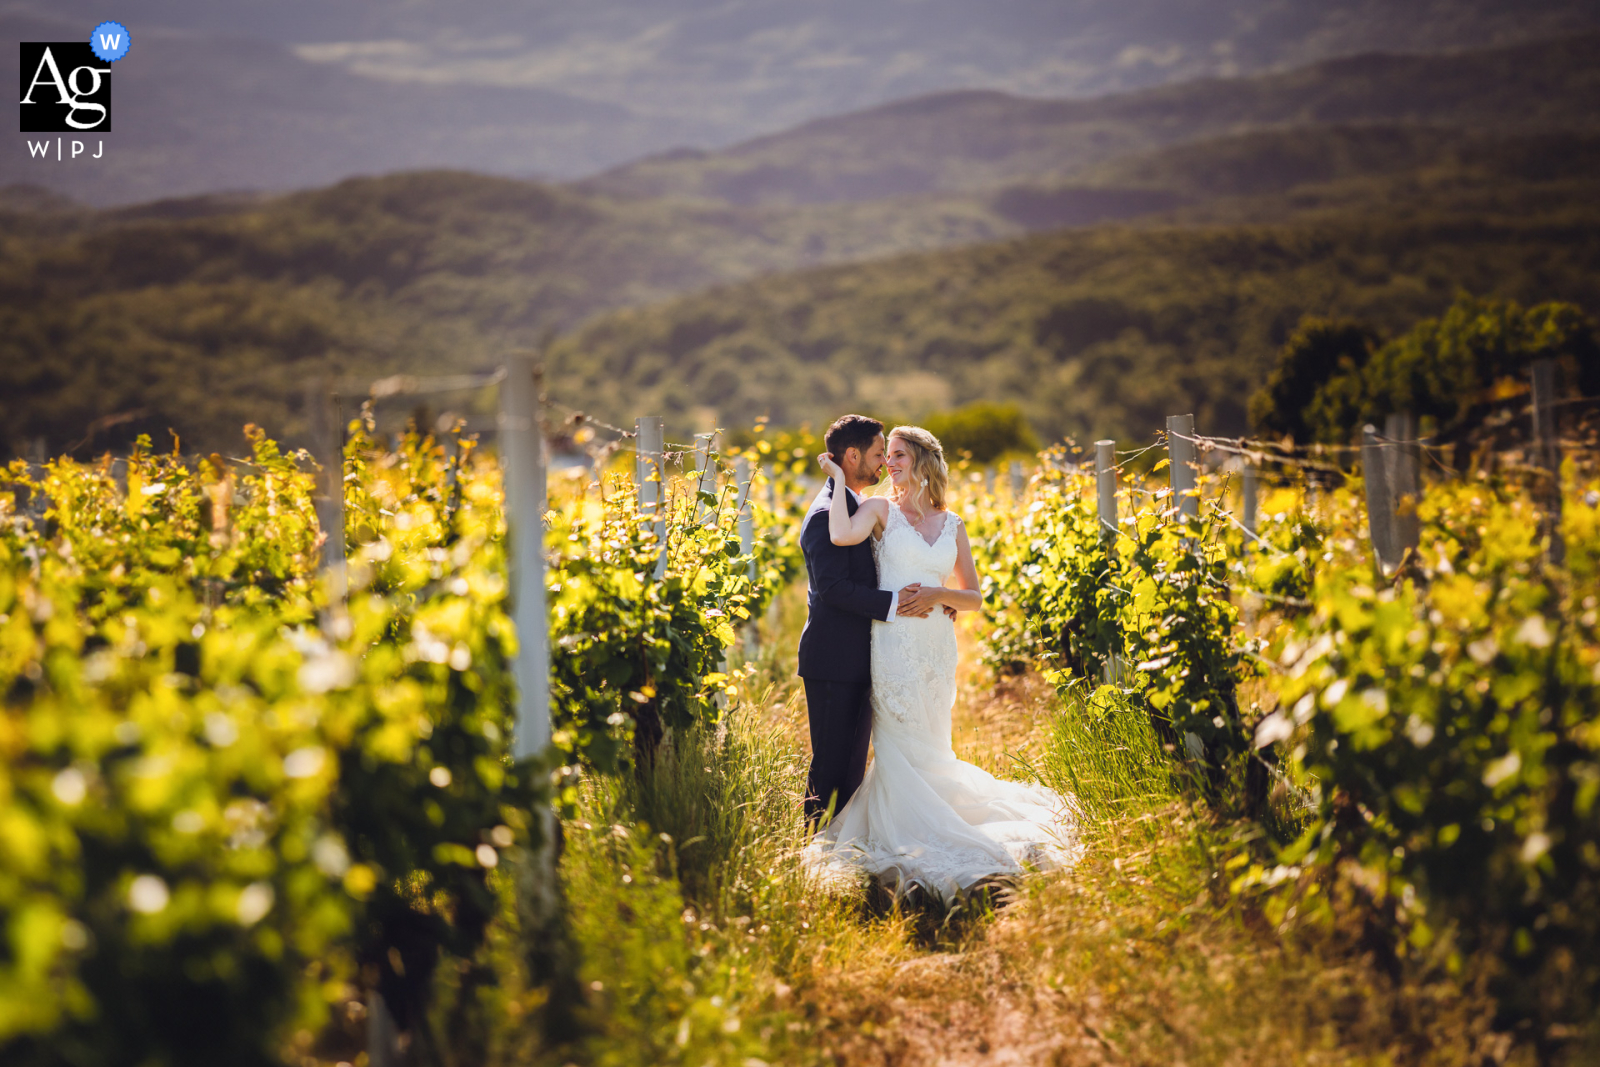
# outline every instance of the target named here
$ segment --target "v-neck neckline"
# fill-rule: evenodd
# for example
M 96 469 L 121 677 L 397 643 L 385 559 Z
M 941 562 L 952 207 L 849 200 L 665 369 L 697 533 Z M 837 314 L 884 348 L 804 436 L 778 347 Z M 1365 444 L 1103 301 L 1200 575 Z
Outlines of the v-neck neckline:
M 901 515 L 902 519 L 909 528 L 913 530 L 928 548 L 935 547 L 942 538 L 947 521 L 948 509 L 936 510 L 932 513 L 942 516 L 940 525 L 933 540 L 929 541 L 923 533 L 919 525 L 911 521 L 904 511 L 898 504 L 891 504 Z

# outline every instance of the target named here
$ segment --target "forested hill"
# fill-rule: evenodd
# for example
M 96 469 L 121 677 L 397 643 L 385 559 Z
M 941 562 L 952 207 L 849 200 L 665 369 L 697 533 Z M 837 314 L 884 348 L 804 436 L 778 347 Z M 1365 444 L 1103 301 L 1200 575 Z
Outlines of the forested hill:
M 730 427 L 767 413 L 778 424 L 823 423 L 843 410 L 861 409 L 903 417 L 979 399 L 1017 401 L 1044 437 L 1147 439 L 1168 414 L 1194 412 L 1204 433 L 1244 433 L 1246 404 L 1301 315 L 1351 315 L 1393 332 L 1442 310 L 1460 289 L 1533 301 L 1560 298 L 1600 311 L 1600 212 L 1590 211 L 1542 221 L 1348 218 L 1281 227 L 1120 228 L 1074 231 L 754 281 L 647 308 L 614 313 L 558 343 L 550 361 L 550 391 L 615 421 L 642 412 L 663 413 L 685 432 L 709 410 Z
M 1581 104 L 1594 96 L 1595 68 L 1575 68 L 1594 36 L 1553 45 L 1428 61 L 1504 79 L 1415 98 L 1438 123 L 1336 121 L 1367 113 L 1330 102 L 1371 96 L 1359 79 L 1335 93 L 1326 72 L 1365 69 L 1356 60 L 1279 78 L 1323 86 L 1292 113 L 1317 121 L 1255 128 L 1109 158 L 1061 180 L 1043 168 L 1008 186 L 857 201 L 743 206 L 674 197 L 650 199 L 459 172 L 409 172 L 282 196 L 218 194 L 94 212 L 34 187 L 0 191 L 0 448 L 13 456 L 35 445 L 82 454 L 174 428 L 191 446 L 223 447 L 250 421 L 295 441 L 305 387 L 326 378 L 365 382 L 385 374 L 479 369 L 601 317 L 561 348 L 560 399 L 623 419 L 649 406 L 673 416 L 679 432 L 710 419 L 816 419 L 845 401 L 913 415 L 973 396 L 1021 397 L 1042 432 L 1140 432 L 1189 365 L 1205 366 L 1183 389 L 1220 429 L 1240 429 L 1242 405 L 1276 342 L 1302 312 L 1362 311 L 1397 324 L 1414 310 L 1442 307 L 1457 287 L 1539 299 L 1565 296 L 1595 310 L 1590 236 L 1600 198 L 1600 133 Z M 931 299 L 980 262 L 997 264 L 995 279 L 973 281 L 974 304 Z M 1023 234 L 1130 219 L 1148 229 L 1056 234 L 1015 244 Z M 958 173 L 969 144 L 934 140 L 925 156 Z M 1036 248 L 1058 248 L 1082 269 L 1068 277 L 1033 264 Z M 1258 102 L 1271 96 L 1260 79 L 1219 83 Z M 1513 98 L 1534 117 L 1511 131 L 1507 119 Z M 837 273 L 783 275 L 847 261 L 863 264 Z M 684 302 L 614 315 L 712 287 Z M 1538 102 L 1530 83 L 1568 95 Z M 1236 101 L 1230 114 L 1262 114 Z
M 1044 433 L 1140 433 L 1171 403 L 1192 403 L 1212 430 L 1242 429 L 1242 407 L 1278 342 L 1303 312 L 1354 312 L 1397 326 L 1446 303 L 1457 288 L 1537 299 L 1565 297 L 1596 311 L 1600 139 L 1583 134 L 1492 138 L 1366 127 L 1263 132 L 1167 150 L 1124 165 L 1160 185 L 1133 191 L 1171 208 L 1139 229 L 1069 230 L 1029 240 L 989 240 L 1031 226 L 1090 222 L 1130 206 L 1119 186 L 1015 189 L 996 197 L 910 199 L 780 209 L 617 200 L 513 180 L 440 172 L 367 179 L 279 199 L 207 197 L 95 214 L 22 190 L 0 199 L 0 445 L 15 456 L 41 437 L 47 449 L 124 447 L 135 433 L 177 430 L 191 446 L 224 448 L 248 421 L 295 439 L 304 388 L 320 379 L 483 368 L 597 314 L 602 317 L 561 344 L 552 383 L 559 400 L 623 420 L 649 407 L 670 415 L 678 433 L 717 419 L 731 426 L 765 412 L 780 421 L 819 420 L 843 404 L 913 415 L 977 396 L 1019 399 Z M 945 245 L 968 246 L 814 273 L 783 274 L 801 266 Z M 671 303 L 620 312 L 708 286 L 721 287 Z M 1097 180 L 1122 181 L 1118 163 Z
M 1088 100 L 1033 100 L 997 92 L 955 92 L 923 97 L 815 122 L 716 152 L 677 151 L 612 170 L 585 183 L 587 187 L 627 195 L 700 197 L 737 204 L 831 202 L 935 191 L 970 190 L 1047 177 L 1068 180 L 1093 165 L 1125 154 L 1264 127 L 1337 123 L 1407 123 L 1466 127 L 1481 131 L 1600 127 L 1600 31 L 1535 44 L 1443 55 L 1368 55 L 1329 61 L 1285 73 L 1226 79 L 1206 79 Z
M 319 377 L 366 379 L 401 371 L 456 370 L 496 364 L 508 350 L 535 345 L 549 331 L 571 328 L 599 311 L 658 300 L 709 285 L 812 264 L 985 239 L 1019 228 L 972 203 L 889 205 L 805 213 L 614 201 L 538 183 L 452 172 L 423 172 L 360 180 L 284 197 L 208 196 L 99 212 L 74 208 L 38 189 L 13 188 L 0 195 L 0 444 L 15 455 L 38 437 L 57 452 L 83 440 L 92 422 L 125 415 L 117 430 L 82 445 L 124 444 L 139 430 L 161 435 L 171 426 L 197 445 L 235 440 L 247 421 L 293 437 L 301 428 L 299 393 Z

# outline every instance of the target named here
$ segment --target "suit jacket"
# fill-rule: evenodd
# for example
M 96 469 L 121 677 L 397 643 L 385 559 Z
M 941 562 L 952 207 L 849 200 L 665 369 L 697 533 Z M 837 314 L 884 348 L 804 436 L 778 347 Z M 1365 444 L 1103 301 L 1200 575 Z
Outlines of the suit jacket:
M 835 487 L 831 477 L 808 511 L 802 527 L 801 545 L 808 573 L 808 617 L 799 645 L 798 672 L 802 678 L 841 682 L 864 681 L 870 677 L 870 637 L 872 620 L 888 621 L 893 601 L 893 591 L 878 589 L 878 576 L 870 538 L 851 546 L 834 546 L 829 535 L 829 515 Z M 858 506 L 846 491 L 848 512 L 853 516 Z

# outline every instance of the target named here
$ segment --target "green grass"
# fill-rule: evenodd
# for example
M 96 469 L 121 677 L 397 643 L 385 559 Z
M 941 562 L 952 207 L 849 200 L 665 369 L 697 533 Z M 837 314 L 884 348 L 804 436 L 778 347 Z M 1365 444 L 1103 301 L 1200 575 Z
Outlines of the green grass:
M 1033 678 L 1003 683 L 969 669 L 956 713 L 957 753 L 982 756 L 979 724 L 1004 738 L 1004 750 L 987 754 L 990 767 L 1074 793 L 1088 851 L 1075 870 L 1026 878 L 1001 901 L 980 897 L 952 910 L 891 900 L 862 886 L 824 892 L 801 874 L 799 801 L 805 766 L 803 701 L 792 681 L 792 647 L 804 607 L 791 589 L 780 602 L 755 664 L 764 695 L 731 708 L 723 726 L 674 734 L 650 773 L 631 779 L 586 779 L 577 816 L 567 821 L 562 867 L 584 994 L 579 1038 L 540 1048 L 527 1021 L 538 1011 L 540 991 L 518 988 L 509 929 L 498 933 L 502 987 L 480 993 L 486 1016 L 503 1020 L 479 1062 L 494 1064 L 858 1064 L 946 1062 L 1277 1064 L 1430 1064 L 1531 1063 L 1527 1052 L 1492 1031 L 1494 1004 L 1465 977 L 1410 973 L 1398 981 L 1363 950 L 1359 928 L 1268 922 L 1252 904 L 1229 893 L 1230 864 L 1262 831 L 1249 824 L 1218 820 L 1173 776 L 1143 710 L 1114 686 L 1057 695 Z
M 1147 713 L 1116 687 L 1107 685 L 1090 692 L 1086 688 L 1071 691 L 1051 713 L 1049 741 L 1037 770 L 1043 782 L 1058 791 L 1074 795 L 1088 826 L 1102 826 L 1123 819 L 1135 818 L 1172 803 L 1180 795 L 1170 762 L 1153 730 Z

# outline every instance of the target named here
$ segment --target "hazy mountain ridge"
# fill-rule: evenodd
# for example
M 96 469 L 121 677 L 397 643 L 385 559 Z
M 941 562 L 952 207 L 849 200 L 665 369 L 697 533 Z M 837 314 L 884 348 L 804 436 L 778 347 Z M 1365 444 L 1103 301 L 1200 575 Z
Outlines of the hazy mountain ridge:
M 1430 0 L 1426 4 L 1373 0 L 1222 0 L 1176 5 L 1160 0 L 812 0 L 595 0 L 579 5 L 530 5 L 513 0 L 342 0 L 337 4 L 284 0 L 269 5 L 221 6 L 198 0 L 136 0 L 126 17 L 148 24 L 254 36 L 287 44 L 330 65 L 394 81 L 545 87 L 618 104 L 636 112 L 718 125 L 721 144 L 821 116 L 953 88 L 992 88 L 1029 96 L 1084 97 L 1211 75 L 1254 73 L 1374 50 L 1429 51 L 1510 43 L 1597 26 L 1600 12 L 1581 0 Z M 92 0 L 53 0 L 57 10 L 74 12 L 90 26 L 105 15 Z
M 1033 100 L 977 91 L 942 94 L 821 120 L 713 153 L 672 153 L 615 169 L 583 182 L 584 187 L 621 195 L 702 198 L 737 204 L 829 202 L 938 191 L 967 191 L 1030 179 L 1070 179 L 1117 156 L 1254 129 L 1297 125 L 1406 122 L 1466 126 L 1485 131 L 1600 127 L 1600 32 L 1529 45 L 1443 56 L 1369 55 L 1329 61 L 1301 70 L 1247 78 L 1209 79 L 1085 101 Z
M 1600 131 L 1508 133 L 1465 128 L 1389 124 L 1357 124 L 1258 130 L 1121 157 L 1088 169 L 1076 182 L 1009 185 L 985 200 L 995 213 L 1031 231 L 1140 218 L 1176 223 L 1285 221 L 1331 210 L 1396 218 L 1418 213 L 1506 214 L 1512 201 L 1526 205 L 1537 189 L 1542 212 L 1558 204 L 1578 205 L 1596 190 L 1594 176 L 1600 173 Z
M 29 181 L 101 205 L 227 189 L 285 189 L 321 185 L 351 175 L 448 166 L 523 177 L 577 178 L 675 145 L 722 146 L 799 122 L 934 92 L 977 87 L 1037 97 L 1085 96 L 1209 75 L 1266 70 L 1376 48 L 1426 50 L 1523 40 L 1600 25 L 1600 11 L 1580 0 L 1527 0 L 1511 12 L 1499 0 L 1436 0 L 1422 9 L 1375 0 L 1286 3 L 1276 0 L 1217 0 L 1175 12 L 1162 0 L 826 0 L 799 6 L 771 0 L 675 0 L 670 4 L 626 0 L 531 7 L 506 0 L 393 4 L 356 0 L 334 5 L 295 0 L 269 5 L 218 5 L 191 0 L 135 0 L 119 12 L 138 42 L 116 69 L 116 128 L 106 160 L 49 166 L 28 158 L 22 139 L 0 161 L 0 184 Z M 0 38 L 75 39 L 107 14 L 89 0 L 33 0 L 0 8 Z M 867 175 L 798 199 L 877 196 L 912 188 Z M 1156 144 L 1112 142 L 1118 152 Z
M 136 49 L 113 67 L 113 132 L 103 135 L 105 159 L 33 159 L 24 143 L 44 136 L 15 135 L 14 146 L 0 157 L 0 185 L 29 182 L 92 204 L 111 205 L 230 189 L 279 190 L 320 186 L 356 173 L 375 174 L 447 164 L 500 173 L 546 172 L 567 178 L 646 149 L 705 134 L 704 125 L 641 118 L 622 108 L 546 89 L 384 83 L 331 66 L 306 62 L 275 42 L 139 28 Z M 71 40 L 83 27 L 58 18 L 13 8 L 0 10 L 0 40 Z M 16 85 L 18 52 L 13 44 L 0 50 L 0 77 Z

